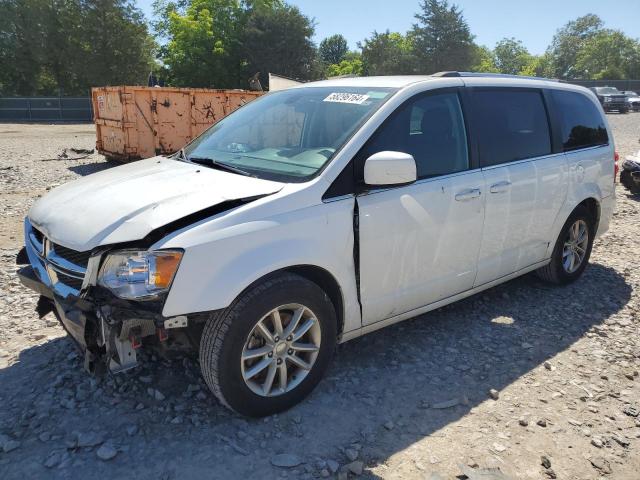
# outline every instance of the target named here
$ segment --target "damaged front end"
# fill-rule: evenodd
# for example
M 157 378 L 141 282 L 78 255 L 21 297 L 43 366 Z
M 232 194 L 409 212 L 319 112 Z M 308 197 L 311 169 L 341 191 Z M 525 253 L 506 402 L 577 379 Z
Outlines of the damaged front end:
M 161 315 L 165 295 L 162 291 L 136 299 L 119 298 L 108 288 L 100 284 L 98 277 L 100 269 L 110 252 L 102 247 L 89 252 L 80 252 L 55 244 L 34 226 L 27 217 L 25 221 L 25 246 L 18 255 L 17 264 L 25 265 L 18 271 L 18 276 L 24 285 L 40 294 L 37 310 L 41 317 L 52 311 L 65 329 L 84 354 L 86 370 L 99 373 L 107 369 L 113 372 L 121 372 L 137 365 L 137 349 L 143 344 L 151 344 L 163 350 L 197 348 L 197 322 L 189 320 L 186 316 L 166 318 Z M 161 279 L 161 272 L 156 275 Z

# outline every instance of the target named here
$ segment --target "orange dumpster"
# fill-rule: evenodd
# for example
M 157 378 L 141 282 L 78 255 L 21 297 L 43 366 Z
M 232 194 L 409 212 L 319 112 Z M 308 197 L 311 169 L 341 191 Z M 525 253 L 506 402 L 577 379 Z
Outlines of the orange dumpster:
M 92 101 L 97 140 L 96 147 L 99 152 L 107 157 L 125 161 L 147 158 L 157 155 L 174 153 L 212 124 L 241 106 L 258 97 L 262 92 L 238 90 L 226 90 L 124 86 L 116 87 L 100 87 L 92 89 Z

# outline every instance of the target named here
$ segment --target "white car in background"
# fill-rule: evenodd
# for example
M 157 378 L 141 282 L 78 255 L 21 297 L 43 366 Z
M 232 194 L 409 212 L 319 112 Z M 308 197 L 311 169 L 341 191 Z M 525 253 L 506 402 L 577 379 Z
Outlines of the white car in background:
M 597 97 L 586 88 L 547 80 L 446 72 L 431 76 L 345 78 L 312 83 L 264 95 L 219 121 L 173 157 L 156 157 L 97 173 L 59 187 L 36 202 L 25 220 L 25 247 L 18 256 L 21 282 L 41 294 L 40 314 L 52 309 L 84 353 L 86 368 L 119 371 L 136 366 L 136 350 L 141 347 L 190 348 L 199 353 L 203 378 L 221 403 L 245 415 L 266 416 L 293 406 L 312 391 L 329 365 L 335 345 L 461 299 L 532 271 L 553 284 L 575 282 L 587 267 L 594 238 L 607 230 L 614 206 L 614 140 Z
M 626 95 L 627 97 L 627 101 L 629 104 L 631 110 L 634 111 L 640 111 L 640 95 L 637 93 L 633 91 L 623 91 L 622 93 Z

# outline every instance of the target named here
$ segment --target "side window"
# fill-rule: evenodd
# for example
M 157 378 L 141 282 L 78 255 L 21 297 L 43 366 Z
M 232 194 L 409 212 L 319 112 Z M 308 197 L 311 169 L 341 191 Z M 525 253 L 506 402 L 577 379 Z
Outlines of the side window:
M 551 93 L 560 119 L 563 150 L 567 151 L 600 145 L 608 144 L 608 137 L 603 118 L 596 106 L 584 95 L 576 92 L 556 90 L 552 90 Z
M 539 91 L 512 89 L 514 90 L 478 90 L 473 92 L 472 101 L 474 120 L 479 146 L 480 166 L 488 166 L 551 154 L 551 142 L 549 125 L 542 95 Z
M 418 179 L 458 172 L 468 169 L 469 165 L 466 134 L 462 111 L 457 93 L 442 93 L 421 97 L 402 106 L 378 130 L 365 148 L 365 155 L 368 156 L 381 151 L 397 151 L 412 154 L 416 162 Z

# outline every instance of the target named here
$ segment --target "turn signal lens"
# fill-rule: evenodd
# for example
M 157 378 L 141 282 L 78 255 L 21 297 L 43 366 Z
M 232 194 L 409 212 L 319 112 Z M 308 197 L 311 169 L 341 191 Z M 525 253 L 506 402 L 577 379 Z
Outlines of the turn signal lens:
M 182 257 L 182 252 L 174 251 L 168 251 L 164 252 L 160 251 L 149 257 L 149 284 L 158 289 L 165 289 L 170 286 Z

